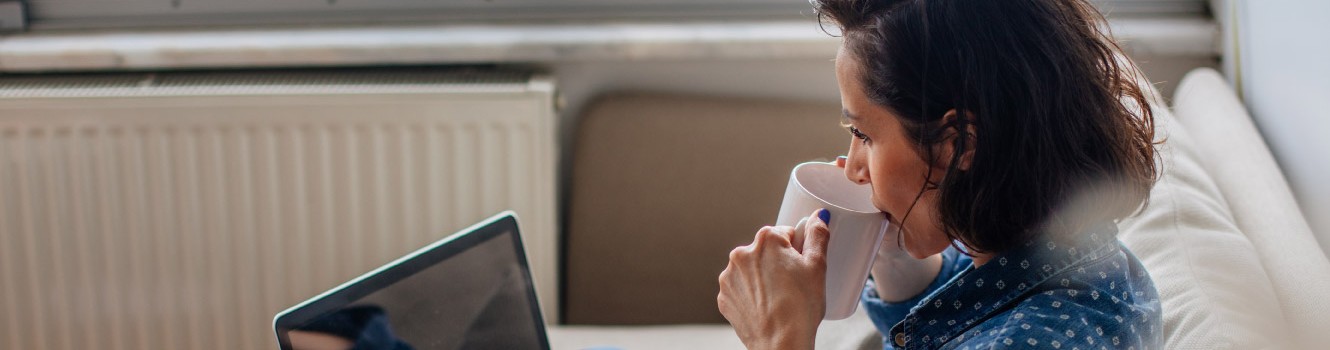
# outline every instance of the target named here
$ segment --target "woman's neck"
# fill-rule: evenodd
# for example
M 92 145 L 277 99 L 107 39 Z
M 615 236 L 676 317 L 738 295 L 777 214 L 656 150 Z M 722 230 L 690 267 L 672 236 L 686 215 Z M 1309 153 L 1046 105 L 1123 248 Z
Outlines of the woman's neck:
M 972 258 L 973 263 L 976 268 L 983 265 L 989 261 L 993 256 L 993 254 L 981 253 L 973 253 Z

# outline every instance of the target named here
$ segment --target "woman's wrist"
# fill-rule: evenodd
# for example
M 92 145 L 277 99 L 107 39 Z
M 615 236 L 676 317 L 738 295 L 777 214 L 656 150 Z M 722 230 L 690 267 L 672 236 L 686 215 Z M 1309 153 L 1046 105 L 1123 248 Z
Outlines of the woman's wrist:
M 792 325 L 776 332 L 776 336 L 771 339 L 772 343 L 756 347 L 753 349 L 782 350 L 809 350 L 814 349 L 816 333 L 816 323 L 812 329 L 807 329 L 807 327 L 803 327 Z

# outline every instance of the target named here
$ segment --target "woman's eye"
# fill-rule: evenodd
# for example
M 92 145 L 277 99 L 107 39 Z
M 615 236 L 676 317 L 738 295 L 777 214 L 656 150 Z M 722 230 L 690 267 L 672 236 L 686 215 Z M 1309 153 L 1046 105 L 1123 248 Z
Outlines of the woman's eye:
M 848 127 L 850 132 L 853 136 L 862 140 L 862 142 L 867 143 L 869 139 L 866 135 L 856 128 L 852 126 L 851 126 L 849 127 Z

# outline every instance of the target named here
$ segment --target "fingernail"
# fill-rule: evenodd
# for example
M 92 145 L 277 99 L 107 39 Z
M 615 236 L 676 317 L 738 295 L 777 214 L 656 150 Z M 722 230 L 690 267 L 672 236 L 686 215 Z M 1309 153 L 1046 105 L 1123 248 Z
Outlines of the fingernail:
M 830 212 L 826 209 L 822 209 L 818 212 L 818 216 L 824 223 L 829 224 L 830 222 Z

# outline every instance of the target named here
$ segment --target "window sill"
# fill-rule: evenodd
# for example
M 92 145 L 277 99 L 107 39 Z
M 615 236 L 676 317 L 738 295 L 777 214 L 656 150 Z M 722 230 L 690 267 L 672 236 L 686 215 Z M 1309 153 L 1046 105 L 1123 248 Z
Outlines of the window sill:
M 355 26 L 308 28 L 211 29 L 25 33 L 0 37 L 0 72 L 17 72 L 168 69 L 403 64 L 525 63 L 668 60 L 742 60 L 831 58 L 840 41 L 822 32 L 810 17 L 783 20 L 722 22 L 621 23 Z M 1172 56 L 1218 56 L 1217 26 L 1212 20 L 1200 18 L 1123 18 L 1110 21 L 1115 34 L 1133 54 Z

